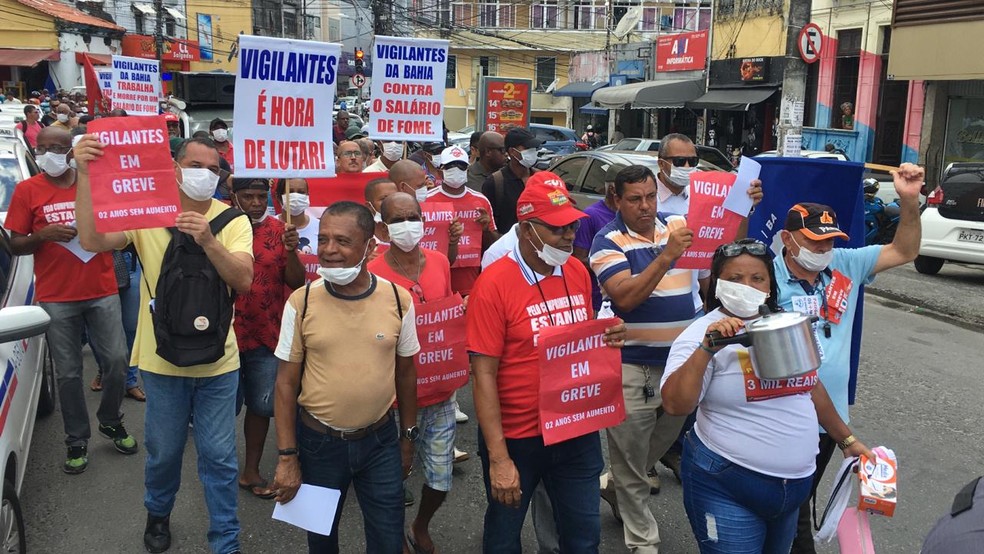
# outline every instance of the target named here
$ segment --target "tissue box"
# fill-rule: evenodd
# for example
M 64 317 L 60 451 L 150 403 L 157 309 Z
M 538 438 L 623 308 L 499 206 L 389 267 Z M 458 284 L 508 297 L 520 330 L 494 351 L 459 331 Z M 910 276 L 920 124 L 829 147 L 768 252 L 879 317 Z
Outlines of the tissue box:
M 893 516 L 897 503 L 897 460 L 893 451 L 888 450 L 876 452 L 877 457 L 874 461 L 862 455 L 860 461 L 859 477 L 860 481 L 860 496 L 858 509 L 890 517 Z

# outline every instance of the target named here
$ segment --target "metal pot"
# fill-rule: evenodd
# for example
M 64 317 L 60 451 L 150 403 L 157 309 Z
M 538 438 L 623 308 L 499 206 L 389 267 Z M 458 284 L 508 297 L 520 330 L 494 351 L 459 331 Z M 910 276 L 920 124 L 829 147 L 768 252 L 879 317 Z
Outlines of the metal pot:
M 760 379 L 784 379 L 802 375 L 817 369 L 821 364 L 820 354 L 816 343 L 812 323 L 819 318 L 796 312 L 771 313 L 768 307 L 764 305 L 760 307 L 761 318 L 745 325 L 746 334 L 723 339 L 717 332 L 708 335 L 709 344 L 713 347 L 735 344 L 739 344 L 749 347 L 754 361 L 754 370 Z

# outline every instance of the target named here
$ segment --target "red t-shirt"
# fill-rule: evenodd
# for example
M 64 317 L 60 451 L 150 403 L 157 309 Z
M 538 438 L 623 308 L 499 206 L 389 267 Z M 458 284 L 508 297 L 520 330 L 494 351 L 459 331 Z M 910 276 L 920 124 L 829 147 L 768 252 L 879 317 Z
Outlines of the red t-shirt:
M 96 254 L 86 263 L 68 249 L 65 243 L 44 241 L 34 253 L 34 269 L 36 280 L 37 298 L 38 302 L 70 302 L 96 299 L 119 293 L 113 265 L 112 254 L 107 252 Z M 76 188 L 74 184 L 68 188 L 61 188 L 51 184 L 46 175 L 41 173 L 19 183 L 14 191 L 5 223 L 7 230 L 24 235 L 35 233 L 50 224 L 74 225 Z M 79 244 L 77 235 L 74 244 Z
M 37 137 L 39 133 L 44 127 L 39 122 L 29 123 L 25 121 L 22 125 L 22 129 L 25 129 L 24 136 L 31 148 L 36 148 L 37 144 Z
M 427 202 L 443 202 L 453 204 L 455 215 L 462 222 L 474 222 L 479 216 L 478 208 L 482 208 L 491 216 L 492 208 L 488 199 L 483 194 L 462 186 L 462 192 L 457 196 L 450 195 L 441 187 L 436 187 L 428 194 Z M 470 267 L 451 267 L 451 289 L 465 297 L 470 293 L 481 271 L 480 264 Z M 460 244 L 456 266 L 462 258 L 462 250 Z M 490 223 L 490 229 L 495 230 L 495 224 L 493 219 Z M 477 255 L 479 262 L 481 258 L 481 251 L 479 248 Z
M 235 302 L 235 315 L 234 326 L 240 351 L 252 350 L 262 346 L 274 351 L 278 343 L 283 310 L 287 299 L 292 290 L 286 287 L 284 278 L 288 255 L 281 239 L 285 231 L 285 224 L 276 217 L 267 216 L 261 223 L 253 225 L 253 266 L 254 274 L 250 291 L 246 294 L 237 295 Z
M 572 257 L 562 268 L 562 275 L 539 276 L 539 287 L 528 282 L 522 271 L 531 272 L 527 265 L 522 267 L 509 255 L 486 267 L 473 287 L 466 312 L 468 350 L 474 353 L 499 358 L 497 381 L 503 431 L 506 438 L 515 439 L 539 436 L 539 385 L 540 373 L 538 351 L 535 344 L 540 328 L 551 325 L 552 318 L 558 326 L 591 319 L 591 288 L 589 275 L 584 265 Z
M 225 152 L 219 151 L 220 156 L 228 163 L 231 168 L 235 168 L 234 163 L 234 157 L 233 146 L 231 141 L 227 141 L 228 148 Z

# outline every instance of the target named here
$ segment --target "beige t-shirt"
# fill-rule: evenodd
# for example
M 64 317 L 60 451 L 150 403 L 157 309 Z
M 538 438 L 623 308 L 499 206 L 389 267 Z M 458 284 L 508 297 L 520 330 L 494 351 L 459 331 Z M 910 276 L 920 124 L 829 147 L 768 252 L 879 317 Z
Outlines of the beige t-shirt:
M 290 296 L 284 310 L 279 342 L 275 354 L 281 360 L 297 363 L 304 361 L 299 404 L 320 421 L 336 429 L 358 429 L 375 423 L 389 410 L 396 398 L 395 374 L 397 357 L 411 357 L 420 350 L 416 332 L 414 307 L 410 293 L 401 287 L 396 287 L 404 315 L 401 321 L 392 283 L 372 275 L 373 283 L 366 293 L 354 298 L 337 296 L 320 278 L 311 284 L 306 315 L 302 326 L 301 317 L 304 312 L 305 288 L 298 289 Z

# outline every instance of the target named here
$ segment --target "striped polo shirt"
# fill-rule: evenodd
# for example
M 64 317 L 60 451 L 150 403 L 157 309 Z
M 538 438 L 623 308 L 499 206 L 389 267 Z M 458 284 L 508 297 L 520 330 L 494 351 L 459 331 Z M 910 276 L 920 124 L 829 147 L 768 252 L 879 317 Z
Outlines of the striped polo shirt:
M 612 310 L 625 321 L 627 329 L 626 343 L 622 351 L 622 359 L 624 363 L 661 366 L 665 364 L 671 344 L 689 325 L 696 317 L 694 295 L 698 287 L 696 271 L 681 269 L 670 269 L 659 282 L 648 299 L 633 310 L 625 313 L 612 304 Z M 665 246 L 669 233 L 661 220 L 657 217 L 654 239 L 641 236 L 627 228 L 619 214 L 595 236 L 591 247 L 590 264 L 603 290 L 603 297 L 610 298 L 604 290 L 605 284 L 614 275 L 627 270 L 634 276 L 640 273 L 656 259 Z

